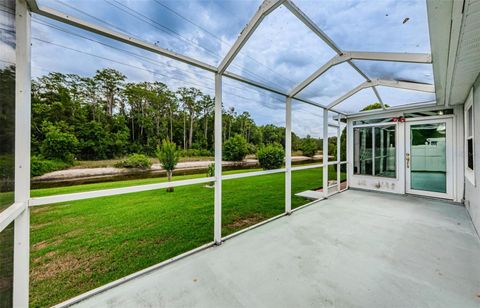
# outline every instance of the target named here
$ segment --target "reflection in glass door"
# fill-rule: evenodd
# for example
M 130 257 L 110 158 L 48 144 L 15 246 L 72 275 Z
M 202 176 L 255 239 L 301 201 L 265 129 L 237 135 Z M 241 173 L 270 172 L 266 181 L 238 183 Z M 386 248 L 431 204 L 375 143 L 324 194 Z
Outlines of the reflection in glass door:
M 418 123 L 414 122 L 408 123 L 407 128 L 407 144 L 406 159 L 407 181 L 407 191 L 418 194 L 442 197 L 448 197 L 450 194 L 450 172 L 449 161 L 452 158 L 450 153 L 451 149 L 450 138 L 451 138 L 450 127 L 450 119 L 440 120 L 427 122 L 423 121 Z

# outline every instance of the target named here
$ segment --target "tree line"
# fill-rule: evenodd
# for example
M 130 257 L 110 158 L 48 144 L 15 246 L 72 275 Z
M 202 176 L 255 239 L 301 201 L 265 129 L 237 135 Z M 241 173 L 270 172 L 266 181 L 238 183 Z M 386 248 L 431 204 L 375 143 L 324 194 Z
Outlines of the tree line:
M 157 146 L 164 139 L 173 142 L 183 150 L 182 155 L 212 155 L 214 143 L 214 98 L 193 87 L 181 87 L 175 90 L 160 82 L 131 82 L 119 71 L 107 68 L 99 70 L 91 77 L 53 72 L 32 81 L 32 153 L 44 155 L 48 158 L 55 157 L 68 159 L 67 155 L 82 160 L 96 160 L 120 157 L 130 153 L 141 153 L 153 156 Z M 233 108 L 223 108 L 223 140 L 225 141 L 237 135 L 244 137 L 249 147 L 249 152 L 254 153 L 259 146 L 276 143 L 283 145 L 285 138 L 285 128 L 271 124 L 265 125 L 257 125 L 248 112 L 239 113 Z M 315 151 L 321 148 L 321 140 L 309 137 L 301 138 L 292 133 L 292 147 L 294 151 L 301 149 L 305 139 L 313 146 Z

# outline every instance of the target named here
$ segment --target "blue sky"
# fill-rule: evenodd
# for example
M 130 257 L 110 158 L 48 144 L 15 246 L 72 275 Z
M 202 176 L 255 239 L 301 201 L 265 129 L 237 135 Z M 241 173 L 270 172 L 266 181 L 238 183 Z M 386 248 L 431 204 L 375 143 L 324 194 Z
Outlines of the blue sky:
M 114 30 L 120 31 L 173 51 L 196 58 L 216 66 L 228 51 L 240 32 L 260 5 L 261 0 L 80 0 L 76 1 L 58 0 L 41 0 L 41 4 Z M 213 96 L 213 75 L 187 65 L 67 26 L 39 16 L 34 16 L 32 26 L 32 74 L 37 76 L 56 71 L 91 76 L 98 68 L 109 67 L 118 69 L 134 81 L 162 81 L 174 88 L 182 86 L 194 86 Z M 430 52 L 425 0 L 336 1 L 332 0 L 293 0 L 296 4 L 344 50 L 369 51 Z M 266 18 L 229 68 L 233 72 L 287 91 L 303 80 L 335 54 L 327 45 L 312 33 L 285 8 L 281 7 Z M 225 78 L 224 87 L 224 104 L 228 107 L 234 107 L 239 112 L 248 111 L 258 124 L 272 123 L 284 126 L 284 98 Z M 300 95 L 326 105 L 364 80 L 347 64 L 342 64 L 323 76 L 304 90 Z M 359 66 L 372 78 L 410 80 L 433 83 L 431 65 L 406 64 L 366 61 L 357 61 Z M 293 128 L 299 135 L 317 135 L 322 119 L 301 103 L 295 102 Z M 432 99 L 432 95 L 386 88 L 381 90 L 387 104 L 394 105 Z M 377 100 L 366 90 L 351 98 L 347 103 L 339 105 L 338 109 L 342 111 L 357 111 L 367 104 Z

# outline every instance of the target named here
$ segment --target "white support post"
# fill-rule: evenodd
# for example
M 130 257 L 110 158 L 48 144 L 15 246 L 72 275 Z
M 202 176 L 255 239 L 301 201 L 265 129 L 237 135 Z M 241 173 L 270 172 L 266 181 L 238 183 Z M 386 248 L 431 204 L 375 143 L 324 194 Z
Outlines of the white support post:
M 29 229 L 30 221 L 28 203 L 30 196 L 30 136 L 31 100 L 30 96 L 31 90 L 31 80 L 30 61 L 31 57 L 30 40 L 30 14 L 25 0 L 17 0 L 15 21 L 16 29 L 16 47 L 15 116 L 15 202 L 23 205 L 24 209 L 20 215 L 16 218 L 14 228 L 14 258 L 13 281 L 13 307 L 28 307 L 29 301 Z
M 373 126 L 371 127 L 372 143 L 371 157 L 372 165 L 372 175 L 376 176 L 376 171 L 375 166 L 376 168 L 375 159 L 375 151 L 376 147 L 375 136 L 375 127 Z
M 215 150 L 215 184 L 214 207 L 214 241 L 217 245 L 221 244 L 222 232 L 221 233 L 222 225 L 221 219 L 222 217 L 222 75 L 218 74 L 215 74 L 215 118 L 214 120 L 215 142 L 214 146 Z
M 383 166 L 384 166 L 385 159 L 384 144 L 384 130 L 381 126 L 380 129 L 380 163 L 379 172 L 382 173 L 384 172 Z
M 323 157 L 323 193 L 325 198 L 329 197 L 328 196 L 328 110 L 324 109 L 323 112 L 323 149 L 322 153 Z
M 291 155 L 292 141 L 291 132 L 292 116 L 291 118 L 292 112 L 292 101 L 291 97 L 286 97 L 286 119 L 285 142 L 285 212 L 290 215 L 291 211 Z
M 350 173 L 352 173 L 354 160 L 353 159 L 353 146 L 350 145 L 350 138 L 354 139 L 353 138 L 353 130 L 351 130 L 349 126 L 350 120 L 346 119 L 347 124 L 345 128 L 345 133 L 346 145 L 345 147 L 346 155 L 345 155 L 347 163 L 346 164 L 346 185 L 345 189 L 348 189 L 349 185 L 349 177 Z
M 336 158 L 338 163 L 337 166 L 337 191 L 340 191 L 341 189 L 340 185 L 341 181 L 341 175 L 340 177 L 341 167 L 341 163 L 340 165 L 341 157 L 341 126 L 340 115 L 338 115 L 337 124 L 338 124 L 337 133 L 337 158 Z

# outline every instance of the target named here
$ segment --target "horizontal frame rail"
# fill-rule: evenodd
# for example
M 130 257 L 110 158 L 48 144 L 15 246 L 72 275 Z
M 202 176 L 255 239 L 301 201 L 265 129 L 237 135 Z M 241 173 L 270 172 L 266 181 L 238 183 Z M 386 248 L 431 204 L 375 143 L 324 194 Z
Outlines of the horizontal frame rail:
M 285 167 L 280 169 L 266 170 L 249 172 L 235 173 L 237 174 L 222 175 L 222 180 L 230 180 L 234 179 L 250 177 L 266 175 L 286 172 L 286 171 Z
M 14 203 L 0 213 L 0 233 L 24 211 L 27 207 L 25 203 Z
M 301 166 L 292 167 L 291 170 L 293 171 L 304 170 L 318 168 L 322 168 L 324 166 L 322 162 L 321 164 L 313 164 Z
M 215 177 L 208 177 L 204 178 L 166 182 L 152 184 L 132 186 L 122 188 L 118 188 L 83 192 L 42 197 L 32 198 L 30 200 L 30 206 L 36 206 L 64 202 L 88 199 L 100 197 L 105 197 L 124 194 L 163 189 L 169 188 L 206 183 L 215 181 Z

